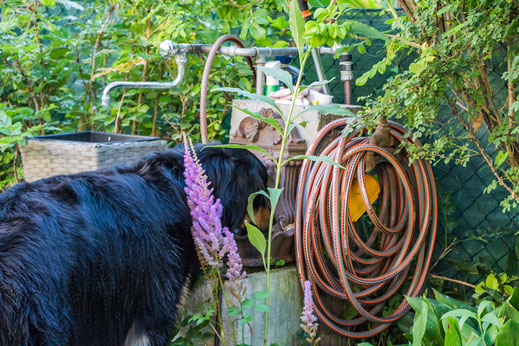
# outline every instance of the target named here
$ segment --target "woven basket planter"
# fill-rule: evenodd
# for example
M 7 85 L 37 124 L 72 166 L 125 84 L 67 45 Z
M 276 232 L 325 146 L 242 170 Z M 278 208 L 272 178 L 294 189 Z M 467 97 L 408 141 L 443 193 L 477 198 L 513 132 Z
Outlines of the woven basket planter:
M 30 182 L 40 179 L 60 174 L 72 174 L 84 171 L 96 170 L 110 167 L 117 164 L 136 161 L 151 152 L 165 150 L 166 142 L 156 137 L 134 136 L 100 132 L 87 131 L 75 133 L 34 137 L 27 140 L 27 144 L 21 150 L 26 182 Z

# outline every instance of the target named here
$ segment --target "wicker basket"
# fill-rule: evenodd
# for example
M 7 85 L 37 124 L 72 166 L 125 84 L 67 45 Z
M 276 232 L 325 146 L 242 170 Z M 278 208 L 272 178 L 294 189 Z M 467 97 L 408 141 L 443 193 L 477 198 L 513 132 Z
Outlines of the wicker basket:
M 27 140 L 27 144 L 21 150 L 25 176 L 25 180 L 29 182 L 59 174 L 69 174 L 106 168 L 120 163 L 136 161 L 150 152 L 165 150 L 166 142 L 156 137 L 134 136 L 109 133 L 89 131 L 74 133 L 33 137 Z

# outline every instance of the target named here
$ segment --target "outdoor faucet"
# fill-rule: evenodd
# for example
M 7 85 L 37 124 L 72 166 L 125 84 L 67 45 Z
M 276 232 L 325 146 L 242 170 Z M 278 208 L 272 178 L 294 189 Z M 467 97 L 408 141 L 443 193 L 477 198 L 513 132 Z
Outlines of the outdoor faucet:
M 131 88 L 154 89 L 169 89 L 175 87 L 181 83 L 185 74 L 185 66 L 187 62 L 187 49 L 185 45 L 176 44 L 169 40 L 161 42 L 159 48 L 159 52 L 162 57 L 166 58 L 174 56 L 178 67 L 178 72 L 176 78 L 170 82 L 142 82 L 122 81 L 118 81 L 110 83 L 104 88 L 101 101 L 101 105 L 105 106 L 110 104 L 110 93 L 113 89 L 120 88 Z

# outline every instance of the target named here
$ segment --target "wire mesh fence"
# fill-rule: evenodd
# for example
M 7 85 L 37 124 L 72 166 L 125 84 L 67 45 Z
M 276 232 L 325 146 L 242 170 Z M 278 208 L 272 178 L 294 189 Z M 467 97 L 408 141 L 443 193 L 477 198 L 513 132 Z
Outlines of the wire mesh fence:
M 503 213 L 500 203 L 508 194 L 502 187 L 485 195 L 484 190 L 495 178 L 482 157 L 474 156 L 465 167 L 451 163 L 438 163 L 433 168 L 438 187 L 440 202 L 440 220 L 437 247 L 437 258 L 451 244 L 450 251 L 443 261 L 435 268 L 435 272 L 447 277 L 474 283 L 480 280 L 482 276 L 491 271 L 518 275 L 518 271 L 515 234 L 519 229 L 519 217 L 512 212 Z M 400 71 L 406 70 L 413 57 L 406 55 L 396 60 L 396 64 L 383 75 L 378 74 L 362 86 L 352 85 L 352 103 L 363 104 L 362 98 L 379 94 L 389 77 Z M 357 78 L 367 71 L 386 54 L 382 41 L 374 41 L 371 46 L 366 47 L 366 53 L 362 54 L 352 50 L 354 65 L 354 73 Z M 391 18 L 391 14 L 377 10 L 355 10 L 346 13 L 345 18 L 360 21 L 381 31 L 391 30 L 391 25 L 386 22 Z M 504 103 L 507 97 L 506 90 L 507 86 L 501 77 L 505 67 L 504 52 L 496 55 L 489 63 L 491 71 L 489 78 L 498 103 Z M 339 77 L 339 62 L 329 57 L 323 57 L 326 78 L 337 77 L 330 83 L 335 102 L 342 103 L 344 99 L 343 87 Z M 486 151 L 493 159 L 499 150 L 489 144 L 487 129 L 482 127 L 476 134 L 480 142 L 486 145 Z M 309 67 L 308 79 L 315 80 L 316 76 L 312 73 L 313 67 Z M 443 120 L 447 121 L 451 112 L 445 107 Z M 462 136 L 464 130 L 459 128 L 454 136 Z M 434 138 L 424 138 L 423 141 L 434 141 Z

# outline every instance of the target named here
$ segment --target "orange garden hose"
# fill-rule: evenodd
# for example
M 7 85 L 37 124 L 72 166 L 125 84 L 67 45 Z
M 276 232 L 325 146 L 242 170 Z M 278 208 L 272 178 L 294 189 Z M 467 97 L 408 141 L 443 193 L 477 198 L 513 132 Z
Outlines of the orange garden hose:
M 200 127 L 202 143 L 206 144 L 208 143 L 207 124 L 207 97 L 209 78 L 212 65 L 214 58 L 222 44 L 226 42 L 232 42 L 241 48 L 245 48 L 245 46 L 241 40 L 231 35 L 223 35 L 217 39 L 213 45 L 205 63 L 204 69 L 201 82 L 200 115 Z M 255 81 L 256 74 L 252 59 L 247 56 L 247 62 L 253 73 L 253 78 Z
M 369 138 L 360 136 L 364 130 L 354 129 L 353 125 L 356 119 L 338 119 L 325 126 L 313 140 L 307 151 L 308 155 L 327 155 L 342 165 L 344 169 L 322 162 L 304 161 L 300 172 L 296 204 L 296 229 L 295 238 L 296 258 L 301 284 L 308 280 L 312 283 L 315 311 L 323 322 L 333 330 L 348 337 L 365 338 L 373 336 L 387 328 L 411 309 L 404 296 L 419 296 L 423 287 L 432 256 L 437 226 L 437 200 L 434 180 L 430 164 L 422 160 L 416 160 L 409 166 L 404 167 L 390 150 L 369 143 Z M 352 223 L 348 209 L 350 192 L 355 175 L 359 182 L 361 195 L 369 219 L 374 226 L 368 235 L 359 230 L 359 223 Z M 369 202 L 364 180 L 365 158 L 370 151 L 383 160 L 375 168 L 381 189 L 380 196 L 375 208 Z M 419 141 L 413 141 L 404 136 L 407 131 L 397 123 L 389 122 L 390 134 L 397 143 L 407 142 L 420 145 Z M 344 302 L 341 311 L 334 313 L 333 308 L 325 303 L 324 295 L 329 295 Z M 383 308 L 388 306 L 389 300 L 397 294 L 401 294 L 401 300 L 398 306 L 391 307 L 392 313 L 382 315 Z M 350 304 L 358 313 L 353 319 L 343 319 L 339 316 Z M 332 134 L 340 134 L 337 138 L 330 142 Z M 337 300 L 332 303 L 337 308 Z

